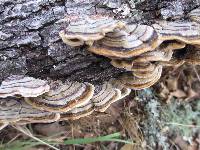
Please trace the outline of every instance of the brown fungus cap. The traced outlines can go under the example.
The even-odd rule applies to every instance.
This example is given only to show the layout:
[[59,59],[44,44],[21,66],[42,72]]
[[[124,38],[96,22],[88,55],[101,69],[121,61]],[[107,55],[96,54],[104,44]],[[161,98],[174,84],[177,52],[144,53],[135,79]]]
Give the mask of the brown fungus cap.
[[94,87],[92,84],[86,83],[73,82],[67,81],[63,83],[61,82],[63,81],[51,81],[50,86],[50,91],[36,98],[27,98],[25,99],[27,103],[34,106],[34,107],[42,110],[46,110],[52,112],[66,112],[73,109],[73,108],[78,107],[87,103],[92,97],[94,93]]
[[172,57],[173,52],[172,50],[166,51],[162,51],[156,50],[158,51],[153,51],[145,53],[141,55],[132,61],[138,63],[142,62],[140,63],[144,62],[148,62],[163,61],[169,61]]
[[123,98],[130,94],[131,90],[131,89],[124,87],[117,79],[113,79],[109,81],[104,83],[103,85],[97,86],[95,88],[95,92],[93,96],[88,103],[73,109],[67,112],[63,113],[61,113],[61,120],[75,120],[89,115],[93,113],[94,111],[103,112],[114,102]]
[[43,94],[43,93],[48,92],[50,88],[47,81],[42,80],[33,78],[34,77],[30,77],[19,75],[14,75],[9,77],[3,81],[0,87],[0,97],[4,98],[9,96],[20,95],[24,97],[36,97]]
[[134,71],[132,72],[133,76],[134,76],[139,79],[151,79],[155,77],[158,72],[160,68],[160,66],[159,65],[155,65],[155,66],[154,70],[144,71]]
[[153,71],[155,69],[155,65],[150,62],[135,62],[132,60],[121,60],[113,59],[111,62],[111,64],[115,67],[123,69],[126,69],[128,71]]
[[114,67],[127,70],[127,71],[131,71],[133,63],[132,62],[134,61],[130,60],[118,59],[112,59],[112,61],[110,62]]
[[51,115],[47,116],[33,118],[29,119],[31,118],[25,119],[27,118],[23,119],[23,118],[20,120],[16,122],[10,124],[27,125],[25,124],[38,123],[52,123],[60,120],[60,114],[58,113],[52,113]]
[[89,102],[79,107],[73,109],[67,112],[61,113],[60,116],[61,114],[60,120],[76,120],[89,115],[93,113],[94,111],[94,106],[92,102],[90,100]]
[[111,104],[115,102],[121,98],[121,91],[119,89],[113,88],[113,87],[109,82],[105,82],[104,84],[100,86],[96,86],[95,88],[95,92],[94,95],[91,100],[94,105],[95,109],[95,111],[104,112]]
[[122,78],[121,79],[123,84],[129,88],[136,90],[144,89],[149,87],[156,83],[160,78],[162,73],[162,66],[160,65],[158,65],[155,69],[157,68],[157,72],[149,78],[148,77],[144,78],[144,74],[143,76],[139,78],[134,76],[130,74],[122,76]]
[[157,48],[156,49],[156,50],[144,53],[139,56],[135,58],[133,58],[133,63],[138,62],[154,62],[163,61],[167,61],[171,60],[173,54],[173,50],[181,49],[185,47],[185,44],[181,42],[171,41],[173,42],[163,43]]
[[183,43],[195,45],[195,44],[200,45],[200,25],[194,22],[174,22],[160,21],[156,23],[158,24],[153,24],[153,26],[156,31],[159,35],[159,39],[163,41],[171,40],[175,40],[183,42]]
[[121,98],[119,99],[122,99],[127,96],[131,93],[131,89],[124,86],[122,82],[120,80],[116,79],[112,78],[114,79],[110,79],[109,81],[110,85],[111,83],[113,87],[120,90],[121,92]]
[[157,34],[153,28],[149,26],[145,25],[139,25],[136,24],[132,25],[126,25],[126,27],[122,29],[116,29],[112,32],[107,33],[106,36],[102,39],[94,42],[94,44],[88,48],[89,50],[90,51],[103,56],[121,58],[129,58],[135,56],[137,56],[145,52],[154,50],[154,49],[160,45],[162,41],[160,41]]
[[156,65],[150,62],[146,62],[144,63],[133,63],[131,71],[139,72],[143,71],[146,72],[150,72],[155,70],[156,66]]
[[25,102],[23,98],[12,97],[8,97],[6,98],[1,98],[0,101],[0,123],[18,124],[37,123],[48,123],[53,122],[58,120],[60,116],[58,113],[53,113],[45,111],[42,111],[34,108],[30,105]]
[[185,61],[186,60],[182,59],[173,58],[169,61],[162,62],[162,61],[159,63],[165,67],[179,67],[185,63]]
[[74,19],[72,19],[66,18],[62,20],[68,22],[66,21],[70,20],[68,27],[64,30],[60,31],[60,33],[59,34],[63,41],[65,43],[71,46],[79,46],[84,44],[91,45],[94,41],[102,39],[105,35],[107,33],[112,31],[117,28],[121,28],[125,26],[125,23],[121,22],[122,21],[115,20],[112,18],[107,16],[97,15],[92,15],[90,16],[78,16],[80,17],[74,16]]
[[[162,70],[162,66],[161,65],[157,65],[154,70],[155,71],[149,72],[143,72],[147,74],[142,74],[140,73],[142,72],[132,72],[132,74],[137,74],[136,75],[136,76],[134,75],[134,80],[133,80],[129,83],[134,84],[144,84],[149,82],[155,78],[157,77],[158,73]],[[140,74],[142,75],[140,76],[139,76]]]

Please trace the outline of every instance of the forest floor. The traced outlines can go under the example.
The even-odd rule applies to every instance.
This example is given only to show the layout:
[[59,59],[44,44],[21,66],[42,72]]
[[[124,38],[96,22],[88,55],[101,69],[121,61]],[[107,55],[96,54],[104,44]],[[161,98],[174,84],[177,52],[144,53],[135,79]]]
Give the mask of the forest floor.
[[[112,105],[105,113],[95,114],[73,121],[69,121],[57,122],[49,124],[31,124],[21,128],[23,129],[28,129],[33,137],[39,138],[61,150],[94,150],[98,149],[107,150],[138,150],[142,149],[157,150],[200,150],[200,76],[200,67],[188,66],[184,66],[179,68],[170,68],[166,70],[161,80],[154,87],[139,91],[133,91],[130,96]],[[35,139],[33,139],[11,126],[9,126],[0,131],[0,140],[1,142],[0,149],[7,150],[20,150],[24,149],[31,150],[51,150],[52,148],[41,143],[36,143]],[[85,144],[74,141],[74,145],[69,143],[68,139],[86,138],[84,139],[95,139],[95,137],[102,137],[91,143]],[[107,140],[110,142],[99,142],[107,138],[103,136],[112,135],[121,135],[115,140]],[[67,140],[70,145],[67,145]]]

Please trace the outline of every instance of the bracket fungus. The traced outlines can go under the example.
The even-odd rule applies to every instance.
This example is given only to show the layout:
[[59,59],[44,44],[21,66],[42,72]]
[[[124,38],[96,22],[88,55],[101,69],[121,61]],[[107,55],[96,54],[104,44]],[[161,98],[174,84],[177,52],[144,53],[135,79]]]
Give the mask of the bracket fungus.
[[159,70],[161,66],[162,65],[156,64],[158,65],[153,64],[155,65],[154,70],[142,71],[141,70],[135,71],[132,72],[133,76],[134,76],[139,79],[150,79],[154,78],[159,71]]
[[124,69],[128,71],[132,71],[133,62],[132,64],[133,61],[132,60],[118,59],[112,59],[110,63],[115,67],[120,69]]
[[34,108],[30,105],[26,103],[23,99],[23,98],[12,97],[9,97],[5,98],[0,98],[0,123],[7,124],[18,124],[37,123],[48,123],[53,122],[59,120],[60,116],[58,113],[53,113],[45,111],[42,111]]
[[160,62],[160,64],[164,67],[179,67],[185,63],[185,60],[183,59],[172,58],[170,61]]
[[0,97],[3,98],[10,96],[19,95],[20,95],[24,97],[36,97],[43,94],[43,93],[48,92],[50,87],[49,86],[47,82],[47,81],[42,80],[33,78],[34,77],[28,77],[20,75],[14,75],[9,77],[3,81],[0,87]]
[[123,85],[120,80],[116,79],[110,79],[109,83],[115,88],[120,90],[121,91],[121,95],[120,99],[122,99],[127,96],[131,93],[131,89],[124,86]]
[[145,74],[141,76],[136,77],[132,75],[125,75],[121,77],[122,82],[126,87],[136,90],[138,90],[150,87],[151,86],[157,82],[160,78],[162,73],[162,67],[163,69],[162,65],[157,65],[156,69],[155,67],[155,72],[153,73],[151,77],[149,77],[149,73],[147,71],[148,76],[145,77]]
[[151,71],[155,70],[156,65],[150,62],[145,62],[147,63],[133,63],[131,71],[136,72],[153,72]]
[[112,60],[111,64],[112,63],[115,67],[121,68],[125,68],[128,71],[132,71],[132,74],[127,74],[122,76],[121,79],[121,84],[124,84],[126,87],[137,90],[147,88],[151,86],[157,82],[161,76],[162,70],[162,65],[152,63],[147,61],[148,62],[136,62],[128,60]]
[[144,25],[140,25],[134,24],[136,25],[128,25],[123,29],[116,29],[112,32],[107,33],[105,37],[102,39],[94,42],[94,44],[88,48],[88,50],[94,53],[105,56],[109,57],[122,58],[127,58],[140,55],[141,54],[145,52],[154,50],[154,49],[160,45],[162,41],[160,41],[156,32],[151,26]]
[[104,83],[104,84],[100,86],[96,86],[95,89],[94,95],[91,100],[94,105],[96,111],[103,112],[113,103],[121,98],[121,91],[118,89],[113,88],[113,86],[108,82]]
[[143,54],[137,58],[132,61],[137,63],[142,62],[140,63],[144,62],[148,62],[161,61],[169,61],[172,57],[173,51],[171,50],[166,51],[162,51],[156,50],[158,51],[154,51],[148,52]]
[[159,39],[163,41],[171,40],[175,40],[183,42],[183,43],[195,45],[195,44],[199,45],[200,41],[200,25],[194,22],[174,22],[160,21],[156,23],[158,24],[153,24],[153,26],[156,31],[159,35]]
[[53,122],[59,120],[74,120],[91,114],[94,112],[103,112],[113,103],[125,97],[130,94],[131,89],[138,90],[150,87],[160,79],[162,73],[163,67],[170,66],[178,66],[187,63],[196,65],[200,65],[200,14],[200,7],[188,13],[189,18],[194,22],[184,21],[176,21],[172,22],[164,21],[160,21],[151,26],[138,24],[127,24],[121,21],[108,17],[99,15],[83,16],[74,16],[66,18],[60,21],[70,24],[65,29],[59,32],[60,37],[62,38],[63,42],[71,46],[80,46],[84,44],[88,45],[88,50],[96,54],[105,56],[112,59],[111,64],[116,68],[125,69],[125,73],[120,77],[116,79],[112,79],[100,85],[93,85],[85,82],[81,83],[73,81],[46,81],[29,77],[17,75],[8,77],[0,86],[0,124],[9,124],[44,123]]
[[[73,120],[89,115],[95,111],[102,112],[106,110],[112,103],[118,100],[123,98],[129,94],[131,90],[118,84],[115,82],[119,80],[112,80],[112,85],[110,81],[103,84],[95,87],[89,83],[83,83],[67,81],[64,82],[60,81],[54,81],[50,80],[48,81],[38,80],[31,77],[13,76],[4,81],[2,86],[9,85],[7,88],[11,86],[11,89],[16,87],[20,89],[16,96],[16,93],[7,95],[0,99],[0,123],[4,125],[13,124],[41,123],[47,123],[56,121],[61,120]],[[26,91],[21,92],[20,90],[24,88],[29,88],[34,90],[39,87],[40,86],[36,86],[38,81],[42,81],[40,85],[48,85],[48,92],[43,92],[38,95],[40,96],[34,97],[33,93],[29,93],[28,95]],[[28,85],[31,83],[34,85],[32,86]],[[35,91],[40,91],[39,89]],[[33,88],[35,86],[35,89]]]
[[[96,54],[101,55],[108,57],[112,59],[111,64],[115,67],[127,70],[128,71],[132,71],[132,75],[127,76],[122,78],[123,83],[127,79],[125,83],[129,87],[135,89],[140,89],[148,87],[152,85],[160,78],[162,71],[163,66],[177,65],[176,62],[179,64],[186,62],[194,64],[199,64],[198,56],[188,55],[183,61],[179,61],[177,58],[173,58],[173,54],[175,50],[182,49],[188,44],[195,45],[200,45],[200,26],[194,18],[199,18],[195,13],[199,11],[198,9],[191,12],[188,16],[195,22],[181,21],[176,21],[172,22],[164,21],[159,21],[151,26],[138,24],[124,24],[122,27],[114,28],[108,32],[107,32],[100,38],[93,38],[92,42],[86,43],[89,45],[88,50]],[[73,22],[75,24],[74,27],[69,27],[72,34],[77,36],[76,30],[82,32],[79,28],[83,24],[80,22],[87,22],[87,19],[82,19],[79,23]],[[83,44],[86,41],[92,41],[87,39],[91,37],[87,34],[83,34],[85,35],[85,39],[81,38]],[[94,24],[94,26],[92,34],[93,35],[95,29],[98,33],[98,30]],[[95,18],[98,23],[102,20]],[[196,59],[192,61],[191,57]],[[128,80],[130,82],[128,85]]]
[[91,114],[95,111],[99,112],[103,112],[113,103],[125,97],[130,94],[131,90],[130,89],[123,86],[121,85],[123,84],[119,84],[119,80],[115,80],[113,79],[108,82],[106,82],[102,85],[98,86],[95,86],[95,91],[93,97],[87,103],[83,105],[73,109],[67,112],[61,113],[61,120],[75,120],[85,116],[87,116]]
[[113,66],[118,68],[125,69],[128,71],[153,71],[155,69],[155,65],[149,62],[135,62],[132,60],[121,60],[113,59],[111,62],[111,63]]
[[94,106],[92,102],[90,100],[89,102],[79,107],[73,109],[67,112],[61,113],[60,116],[61,114],[60,120],[76,120],[83,117],[87,116],[93,113],[94,111]]
[[[113,19],[113,18],[105,16],[99,15],[90,15],[92,16],[87,16],[75,17],[75,19],[70,20],[69,26],[65,29],[59,32],[60,37],[62,38],[63,42],[71,46],[79,46],[84,44],[91,45],[94,41],[102,39],[105,35],[107,33],[112,31],[117,28],[121,28],[125,26],[125,23]],[[66,18],[62,20],[65,21],[66,19],[66,22],[70,19]]]
[[171,42],[161,44],[161,45],[157,48],[153,51],[148,52],[144,53],[139,56],[135,58],[133,58],[133,63],[138,62],[136,63],[143,62],[153,62],[166,61],[170,61],[172,57],[173,53],[174,50],[181,49],[185,47],[185,44],[181,42],[177,42],[173,41]]
[[200,23],[200,7],[197,8],[193,10],[188,14],[190,19],[195,22]]
[[85,104],[92,98],[94,91],[94,87],[92,84],[88,83],[84,83],[65,81],[67,82],[62,83],[62,81],[51,81],[50,86],[51,87],[49,91],[49,92],[46,93],[38,97],[34,98],[26,98],[25,101],[36,108],[43,110],[46,110],[52,112],[66,112],[73,109],[73,108],[78,107]]

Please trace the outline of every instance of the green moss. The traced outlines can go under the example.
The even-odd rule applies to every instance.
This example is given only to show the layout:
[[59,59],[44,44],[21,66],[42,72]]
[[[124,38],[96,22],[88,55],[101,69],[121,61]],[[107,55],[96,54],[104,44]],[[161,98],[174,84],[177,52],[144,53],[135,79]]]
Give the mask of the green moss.
[[[197,130],[200,130],[200,100],[195,100],[189,103],[189,102],[180,101],[176,100],[172,100],[171,103],[167,104],[160,100],[155,96],[154,91],[149,88],[148,89],[142,90],[139,94],[137,99],[136,99],[138,103],[142,106],[144,110],[143,110],[145,117],[145,119],[140,122],[144,136],[147,145],[154,149],[158,145],[162,146],[163,149],[169,149],[168,136],[171,135],[182,135],[186,139],[190,140],[192,138],[193,134],[197,132]],[[168,129],[164,131],[164,129]]]
[[191,102],[192,103],[181,101],[183,102],[174,101],[170,104],[169,104],[163,109],[162,118],[165,122],[166,125],[172,130],[178,132],[183,136],[187,137],[191,137],[197,130],[200,130],[200,100],[195,100]]

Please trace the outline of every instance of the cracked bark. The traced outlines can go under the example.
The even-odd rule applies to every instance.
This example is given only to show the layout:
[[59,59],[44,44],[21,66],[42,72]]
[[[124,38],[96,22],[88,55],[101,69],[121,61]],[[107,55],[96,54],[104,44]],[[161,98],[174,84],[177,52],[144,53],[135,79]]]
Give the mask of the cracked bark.
[[[11,74],[24,74],[35,77],[41,78],[66,79],[90,82],[98,84],[111,78],[112,77],[116,77],[122,73],[122,71],[111,66],[108,59],[104,57],[95,55],[87,51],[85,47],[75,48],[71,48],[62,42],[58,34],[59,31],[68,25],[55,23],[60,19],[67,15],[96,14],[101,14],[113,16],[118,19],[122,19],[131,22],[150,24],[158,19],[173,19],[178,17],[178,19],[185,19],[184,14],[196,7],[198,7],[200,2],[197,0],[164,0],[156,0],[152,2],[151,0],[103,0],[105,1],[99,0],[19,0],[15,1],[11,0],[2,0],[0,3],[0,81],[1,81]],[[178,11],[175,6],[177,2],[177,6],[182,5]],[[167,14],[166,16],[166,12],[174,12]]]

